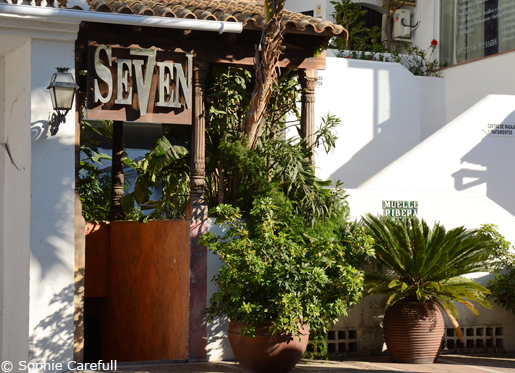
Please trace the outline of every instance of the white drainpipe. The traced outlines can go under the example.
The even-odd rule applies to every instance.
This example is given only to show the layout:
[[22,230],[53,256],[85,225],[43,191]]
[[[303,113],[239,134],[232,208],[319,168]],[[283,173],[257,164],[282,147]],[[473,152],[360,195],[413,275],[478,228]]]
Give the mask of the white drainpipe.
[[188,30],[209,31],[223,33],[241,33],[243,28],[242,23],[238,22],[228,22],[205,20],[198,20],[153,16],[132,15],[126,14],[100,12],[69,9],[59,9],[44,7],[22,5],[0,4],[0,15],[5,14],[18,16],[55,18],[56,20],[81,21],[111,24],[117,24],[138,26],[181,29]]

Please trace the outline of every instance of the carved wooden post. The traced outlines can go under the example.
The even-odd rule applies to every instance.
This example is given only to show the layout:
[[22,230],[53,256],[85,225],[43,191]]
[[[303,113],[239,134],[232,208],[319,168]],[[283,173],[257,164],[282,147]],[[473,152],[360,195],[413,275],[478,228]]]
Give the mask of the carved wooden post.
[[[318,70],[314,69],[306,69],[300,71],[299,76],[301,85],[303,89],[301,100],[301,137],[306,141],[308,145],[312,145],[314,143],[315,123],[315,89],[317,82],[318,74]],[[314,162],[314,153],[312,159]]]
[[112,173],[112,193],[110,213],[110,220],[125,220],[125,214],[121,205],[121,201],[124,191],[123,155],[123,121],[114,121],[113,126]]
[[207,248],[201,246],[198,242],[199,237],[207,232],[207,220],[208,211],[204,196],[205,178],[205,106],[204,101],[206,88],[205,81],[207,75],[208,63],[204,61],[196,61],[194,68],[194,96],[193,119],[191,149],[191,179],[190,184],[191,190],[190,199],[186,213],[187,219],[191,219],[190,228],[190,302],[189,325],[189,360],[203,360],[207,359],[206,347],[207,335],[205,310],[207,306]]
[[204,101],[206,88],[205,83],[207,73],[208,63],[204,61],[196,61],[194,69],[194,107],[191,148],[192,155],[191,160],[191,179],[190,184],[191,190],[190,199],[187,210],[187,219],[194,220],[203,220],[207,219],[207,206],[205,203],[204,191],[205,183],[205,106]]

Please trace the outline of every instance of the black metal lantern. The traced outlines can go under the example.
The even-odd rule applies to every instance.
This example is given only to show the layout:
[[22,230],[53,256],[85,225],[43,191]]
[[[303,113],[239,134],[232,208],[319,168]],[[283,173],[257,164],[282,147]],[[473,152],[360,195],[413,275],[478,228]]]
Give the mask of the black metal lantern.
[[57,67],[57,73],[54,73],[47,88],[50,92],[53,108],[57,112],[52,114],[52,117],[49,122],[51,135],[54,136],[58,131],[60,123],[65,123],[65,117],[69,110],[72,108],[75,91],[78,87],[72,74],[68,72],[69,68],[63,68]]

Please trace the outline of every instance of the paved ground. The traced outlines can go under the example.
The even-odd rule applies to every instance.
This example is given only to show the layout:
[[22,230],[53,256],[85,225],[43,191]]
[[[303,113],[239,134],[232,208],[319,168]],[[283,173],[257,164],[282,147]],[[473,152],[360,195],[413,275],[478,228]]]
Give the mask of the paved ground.
[[[440,373],[445,372],[454,373],[458,372],[469,373],[505,373],[510,372],[515,373],[515,354],[475,356],[466,355],[442,355],[435,364],[409,364],[391,363],[388,356],[358,358],[354,360],[336,361],[301,361],[292,372],[329,373],[354,373],[366,371],[378,373],[404,372],[423,373]],[[130,373],[200,373],[223,372],[227,373],[240,372],[246,372],[235,362],[211,362],[209,363],[188,363],[118,366],[117,372]]]

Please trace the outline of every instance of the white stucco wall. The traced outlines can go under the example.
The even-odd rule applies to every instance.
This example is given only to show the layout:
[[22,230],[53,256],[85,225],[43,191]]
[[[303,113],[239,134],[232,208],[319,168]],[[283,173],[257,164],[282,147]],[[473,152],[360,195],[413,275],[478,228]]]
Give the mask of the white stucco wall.
[[[419,46],[423,50],[428,48],[432,40],[435,39],[439,42],[441,42],[439,32],[439,23],[438,23],[440,7],[440,1],[426,1],[418,0],[416,3],[416,7],[408,6],[404,6],[403,8],[408,9],[411,13],[413,25],[417,24],[419,22],[418,26],[414,28],[411,34],[411,45]],[[438,48],[436,48],[433,57],[438,58]]]
[[75,113],[72,109],[67,117],[67,122],[61,125],[58,134],[51,138],[47,122],[52,111],[47,86],[56,66],[74,67],[74,42],[61,42],[42,40],[32,40],[32,119],[31,229],[30,314],[30,330],[31,346],[30,357],[31,361],[58,361],[67,363],[73,359],[74,262],[74,192],[75,170]]
[[[333,21],[332,14],[334,13],[335,7],[331,2],[335,0],[287,0],[285,7],[288,11],[300,12],[312,10],[315,16],[319,17],[325,20]],[[382,8],[382,0],[353,0],[354,3],[361,6],[365,6],[380,12],[385,12]],[[316,10],[317,6],[321,7],[320,8],[320,16],[317,15]]]
[[[232,352],[227,335],[227,331],[229,323],[228,319],[224,318],[215,318],[215,319],[207,323],[207,356],[209,361],[230,360],[235,360],[234,354]],[[211,281],[215,276],[223,264],[218,255],[216,255],[210,251],[208,251],[207,268],[207,277],[208,281],[207,290],[207,298],[209,302],[211,296],[217,291],[215,284]],[[208,231],[221,236],[223,235],[223,231],[221,227],[215,224],[215,219],[211,218],[208,221]]]
[[446,104],[446,121],[450,122],[481,101],[489,94],[504,95],[515,95],[515,76],[512,71],[515,63],[515,52],[511,51],[498,55],[446,68],[442,72],[445,79],[447,95]]
[[31,51],[29,38],[24,37],[15,37],[0,35],[0,240],[0,360],[14,362],[28,359],[29,282],[30,228],[30,177],[31,169],[30,146],[30,74],[29,76]]
[[330,3],[325,0],[287,0],[285,4],[285,9],[296,12],[313,11],[313,16],[317,17],[316,9],[317,5],[321,7],[321,14],[320,18],[327,19],[325,20],[331,19],[330,14],[332,13],[328,13]]
[[[75,112],[71,110],[57,136],[50,137],[47,121],[52,111],[51,101],[46,87],[56,67],[75,67],[74,52],[79,23],[52,21],[44,19],[0,15],[0,142],[3,147],[0,151],[0,232],[0,360],[13,362],[16,371],[20,362],[45,362],[62,363],[65,370],[68,362],[73,360],[74,206]],[[12,159],[8,156],[5,143],[9,147]]]

